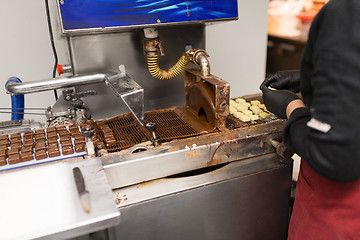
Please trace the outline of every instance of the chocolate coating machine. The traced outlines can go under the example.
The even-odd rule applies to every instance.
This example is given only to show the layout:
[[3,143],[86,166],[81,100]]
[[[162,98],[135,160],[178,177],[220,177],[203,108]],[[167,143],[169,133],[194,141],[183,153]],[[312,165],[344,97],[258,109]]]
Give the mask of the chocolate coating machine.
[[[45,127],[30,127],[3,129],[6,145],[0,177],[7,177],[37,174],[40,183],[50,177],[44,173],[50,172],[65,182],[73,180],[66,170],[78,167],[83,172],[86,191],[90,196],[90,216],[82,210],[79,202],[75,186],[72,181],[64,189],[73,189],[69,194],[75,198],[66,198],[67,202],[76,202],[63,211],[74,212],[76,216],[61,216],[73,219],[79,225],[53,222],[52,232],[41,230],[43,235],[24,235],[23,238],[69,238],[81,236],[77,239],[272,239],[286,239],[289,210],[292,163],[276,154],[271,141],[280,139],[284,121],[275,117],[244,122],[229,114],[230,84],[204,70],[204,64],[191,64],[184,73],[169,81],[160,81],[150,76],[142,48],[142,25],[121,27],[108,24],[102,30],[99,26],[75,25],[76,16],[72,14],[76,6],[67,5],[65,1],[58,1],[64,32],[68,39],[73,76],[59,78],[33,86],[25,84],[12,84],[7,90],[25,94],[53,89],[65,88],[55,105],[48,110],[48,121]],[[178,59],[179,50],[205,49],[204,24],[209,19],[195,20],[194,24],[178,24],[185,21],[180,19],[174,26],[168,19],[159,25],[159,35],[163,46],[155,46],[166,50],[166,54],[158,61],[168,68]],[[243,96],[246,101],[261,100],[260,95]],[[32,147],[32,154],[24,154],[27,141]],[[9,157],[11,149],[17,149],[18,158]],[[62,189],[62,183],[53,183],[55,188]],[[235,15],[231,11],[228,19],[233,19]],[[201,3],[194,3],[193,12]],[[231,6],[235,1],[225,1]],[[46,217],[56,217],[55,212]]]

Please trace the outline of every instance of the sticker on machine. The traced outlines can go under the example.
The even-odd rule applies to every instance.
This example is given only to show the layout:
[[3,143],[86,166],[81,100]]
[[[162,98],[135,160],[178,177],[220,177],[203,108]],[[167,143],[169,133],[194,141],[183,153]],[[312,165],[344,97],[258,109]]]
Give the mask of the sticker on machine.
[[329,132],[330,128],[331,130],[331,125],[320,121],[313,118],[311,118],[311,120],[307,122],[307,126],[311,128],[319,131],[325,133]]

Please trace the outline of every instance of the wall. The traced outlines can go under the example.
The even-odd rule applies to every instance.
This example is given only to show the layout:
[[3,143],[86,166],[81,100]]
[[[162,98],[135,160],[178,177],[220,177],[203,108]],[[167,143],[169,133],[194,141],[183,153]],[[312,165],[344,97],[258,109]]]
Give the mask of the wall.
[[[2,33],[0,40],[0,108],[11,107],[10,95],[6,94],[4,86],[7,79],[11,76],[16,76],[25,81],[30,81],[51,78],[54,61],[48,30],[45,6],[45,1],[7,0],[0,0],[0,28]],[[55,99],[52,91],[35,94],[31,94],[25,95],[25,107],[46,107],[54,104]],[[66,40],[59,38],[59,28],[55,22],[56,10],[55,1],[50,0],[51,15],[54,16],[53,27],[56,39],[56,45],[60,61],[64,63],[68,62]],[[45,117],[30,115],[25,115],[25,119],[36,119],[45,122]],[[0,121],[10,120],[10,114],[2,114],[0,116]]]
[[[263,79],[265,72],[266,40],[267,14],[267,1],[238,0],[240,20],[234,22],[214,24],[207,26],[207,49],[210,55],[212,73],[230,82],[232,97],[259,92],[258,87]],[[9,76],[16,76],[25,81],[32,81],[51,77],[54,60],[49,38],[44,1],[8,0],[0,0],[0,27],[2,34],[0,41],[0,83],[0,108],[10,107],[10,95],[6,94],[4,86]],[[49,0],[57,50],[59,57],[59,62],[65,64],[69,62],[67,46],[65,39],[60,37],[60,30],[58,24],[57,11],[54,0]],[[48,92],[25,95],[25,107],[45,107],[53,105],[55,101],[53,92]],[[44,117],[25,115],[25,119],[33,119],[44,121]],[[0,114],[0,121],[9,120],[11,114]]]
[[234,22],[220,23],[213,24],[207,27],[206,47],[210,57],[212,73],[229,82],[231,87],[231,97],[236,97],[260,92],[259,87],[265,76],[267,37],[267,20],[268,0],[262,0],[258,1],[250,0],[238,0],[239,20]]

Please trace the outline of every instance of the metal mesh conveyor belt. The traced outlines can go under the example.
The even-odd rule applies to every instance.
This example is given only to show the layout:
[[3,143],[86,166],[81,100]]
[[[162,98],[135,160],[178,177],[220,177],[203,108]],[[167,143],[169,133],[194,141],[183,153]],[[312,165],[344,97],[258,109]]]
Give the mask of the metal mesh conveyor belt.
[[162,141],[166,141],[174,139],[179,138],[194,136],[200,134],[200,133],[195,130],[190,124],[181,119],[179,115],[172,111],[168,111],[164,112],[159,112],[149,113],[145,114],[144,119],[145,124],[149,122],[157,122],[157,130],[156,132],[159,136]]
[[[201,122],[198,118],[194,118],[192,114],[190,114],[186,107],[175,107],[171,108],[151,111],[144,113],[144,124],[151,122],[157,123],[156,134],[160,138],[160,142],[167,142],[176,139],[191,137],[205,134],[213,132],[218,130],[209,128],[208,123]],[[140,125],[130,113],[128,113],[114,117],[114,118],[94,122],[95,131],[99,141],[105,143],[105,147],[108,152],[116,152],[133,146],[151,140],[152,134],[144,126]],[[260,124],[280,120],[276,117],[272,116],[269,118],[246,122],[240,120],[229,114],[226,119],[226,127],[230,129],[242,128]],[[104,125],[110,128],[115,139],[112,144],[107,144],[105,134],[102,129]],[[246,101],[257,100],[262,101],[261,97],[255,96],[257,97],[244,97]]]
[[[114,137],[116,141],[116,144],[110,145],[106,145],[106,149],[110,152],[113,152],[128,148],[140,143],[148,141],[151,139],[151,134],[145,127],[140,125],[131,114],[124,114],[107,120],[95,122],[95,130],[98,136],[100,142],[104,142],[105,138],[104,134],[98,126],[105,123],[113,132]],[[170,109],[171,110],[167,110],[147,112],[144,115],[144,125],[149,122],[153,122],[157,123],[156,134],[160,139],[161,142],[169,141],[174,139],[183,138],[199,135],[201,131],[195,130],[189,123],[184,120],[174,111]]]
[[248,122],[244,122],[238,119],[232,115],[229,115],[226,119],[226,127],[230,129],[242,128],[245,127],[253,125],[262,124],[262,123],[274,121],[279,120],[279,118],[272,116],[267,119],[262,119],[250,121]]

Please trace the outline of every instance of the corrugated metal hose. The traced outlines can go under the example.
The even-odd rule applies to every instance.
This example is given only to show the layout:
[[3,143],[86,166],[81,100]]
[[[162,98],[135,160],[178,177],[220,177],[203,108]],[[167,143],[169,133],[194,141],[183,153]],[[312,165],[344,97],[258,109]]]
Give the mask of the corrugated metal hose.
[[182,56],[175,65],[168,70],[163,70],[159,68],[159,66],[158,62],[159,56],[157,55],[149,55],[148,53],[147,57],[148,67],[149,71],[153,77],[158,79],[161,80],[168,80],[173,78],[177,76],[183,71],[184,71],[186,67],[190,62],[190,61],[186,55]]

